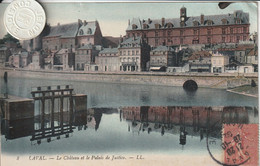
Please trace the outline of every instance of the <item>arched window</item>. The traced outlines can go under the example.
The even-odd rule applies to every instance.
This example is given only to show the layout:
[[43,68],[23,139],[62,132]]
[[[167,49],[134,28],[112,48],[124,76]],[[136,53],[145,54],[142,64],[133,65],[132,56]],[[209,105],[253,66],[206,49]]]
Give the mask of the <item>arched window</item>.
[[210,25],[208,26],[213,25],[213,21],[211,20],[207,20],[207,25]]
[[229,24],[228,23],[227,19],[223,19],[221,20],[223,25]]
[[143,28],[146,29],[150,28],[149,27],[147,24],[143,24]]
[[172,28],[173,26],[173,24],[171,23],[167,23],[166,26],[168,28]]
[[155,28],[157,29],[161,28],[161,25],[157,23],[156,25],[155,23]]
[[87,33],[88,34],[92,34],[92,32],[91,28],[88,28]]
[[132,27],[132,29],[137,29],[138,28],[136,24],[133,24]]
[[81,29],[79,33],[81,35],[85,34],[83,33],[85,32]]
[[194,21],[193,24],[193,26],[199,26],[199,22],[198,21]]

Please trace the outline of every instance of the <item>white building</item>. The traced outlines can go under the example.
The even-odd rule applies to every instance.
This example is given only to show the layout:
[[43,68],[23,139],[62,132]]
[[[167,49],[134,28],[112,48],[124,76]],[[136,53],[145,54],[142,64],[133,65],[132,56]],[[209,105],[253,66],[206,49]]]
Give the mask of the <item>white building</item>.
[[215,55],[214,53],[211,57],[211,72],[214,73],[224,73],[225,71],[225,66],[229,64],[229,57],[225,55],[217,53]]

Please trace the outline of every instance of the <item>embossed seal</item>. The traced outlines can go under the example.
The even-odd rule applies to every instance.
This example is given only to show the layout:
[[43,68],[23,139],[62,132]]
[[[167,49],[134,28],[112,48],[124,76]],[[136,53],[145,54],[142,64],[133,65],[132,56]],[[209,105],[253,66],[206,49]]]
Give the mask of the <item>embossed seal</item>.
[[9,4],[5,11],[4,16],[4,24],[8,33],[9,33],[14,37],[20,40],[26,40],[34,38],[38,36],[42,31],[45,25],[46,19],[45,13],[44,10],[40,4],[34,0],[14,0],[13,2]]

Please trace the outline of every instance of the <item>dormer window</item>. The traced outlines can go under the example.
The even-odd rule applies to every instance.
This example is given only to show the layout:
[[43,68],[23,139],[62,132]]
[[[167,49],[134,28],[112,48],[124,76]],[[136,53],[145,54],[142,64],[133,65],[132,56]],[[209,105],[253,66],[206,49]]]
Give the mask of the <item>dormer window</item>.
[[237,18],[239,19],[236,19],[236,22],[235,20],[236,24],[241,24],[241,19]]
[[193,24],[193,26],[199,26],[199,22],[198,21],[194,21]]
[[209,26],[213,25],[213,21],[212,20],[208,20],[207,23],[208,27]]
[[166,26],[168,28],[172,28],[173,26],[173,24],[171,23],[167,23]]
[[223,19],[221,20],[223,25],[229,24],[228,23],[227,19]]
[[155,29],[157,29],[161,28],[161,25],[159,24],[155,24]]
[[133,24],[132,27],[132,29],[137,29],[139,27],[135,24]]
[[92,32],[91,28],[88,28],[87,34],[92,34]]
[[79,33],[81,35],[85,34],[83,33],[85,32],[81,29]]
[[150,28],[149,27],[147,24],[143,24],[143,28],[146,29]]

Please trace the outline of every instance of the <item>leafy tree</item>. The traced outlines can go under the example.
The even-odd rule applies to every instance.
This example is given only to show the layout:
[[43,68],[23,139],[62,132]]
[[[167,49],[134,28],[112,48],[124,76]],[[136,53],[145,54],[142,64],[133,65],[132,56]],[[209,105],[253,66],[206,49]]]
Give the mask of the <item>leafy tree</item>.
[[4,39],[0,39],[0,44],[3,44],[8,41],[12,41],[16,43],[18,43],[19,46],[19,40],[15,38],[8,33],[2,38]]

